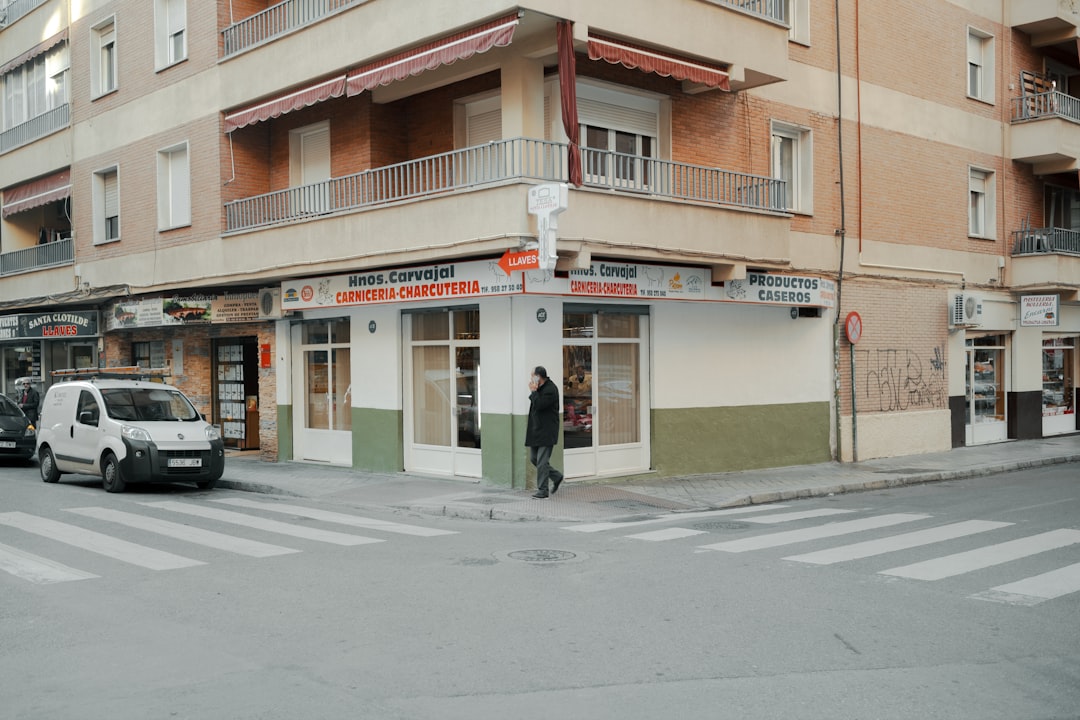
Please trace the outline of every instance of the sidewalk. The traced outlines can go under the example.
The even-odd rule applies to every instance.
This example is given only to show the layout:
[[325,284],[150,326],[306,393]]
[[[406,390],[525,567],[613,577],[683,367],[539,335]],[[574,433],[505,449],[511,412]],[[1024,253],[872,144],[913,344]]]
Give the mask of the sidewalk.
[[828,463],[747,471],[697,475],[664,479],[637,479],[617,483],[565,481],[558,493],[547,499],[533,499],[531,490],[513,490],[479,481],[443,479],[401,473],[389,474],[364,473],[345,468],[300,462],[266,463],[254,455],[227,456],[225,473],[217,487],[269,494],[329,500],[351,506],[478,519],[576,521],[617,521],[676,512],[686,512],[988,475],[1039,466],[1080,461],[1080,434],[1039,440],[1016,441],[955,449],[948,452],[905,456],[854,463]]

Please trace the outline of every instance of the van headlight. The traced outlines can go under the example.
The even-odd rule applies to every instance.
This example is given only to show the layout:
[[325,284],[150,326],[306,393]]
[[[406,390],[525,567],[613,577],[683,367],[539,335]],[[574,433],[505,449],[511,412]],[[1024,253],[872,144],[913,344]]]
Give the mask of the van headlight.
[[206,425],[205,430],[206,436],[209,441],[216,441],[222,438],[221,437],[217,429],[214,425]]
[[145,430],[138,427],[123,425],[121,428],[121,435],[125,438],[134,441],[151,442],[150,434]]

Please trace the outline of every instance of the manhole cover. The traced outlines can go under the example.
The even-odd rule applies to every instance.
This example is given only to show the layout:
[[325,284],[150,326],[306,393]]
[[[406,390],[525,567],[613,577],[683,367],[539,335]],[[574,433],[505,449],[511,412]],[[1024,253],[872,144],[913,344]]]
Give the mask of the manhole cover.
[[695,528],[703,530],[738,530],[745,529],[749,527],[747,523],[724,521],[711,521],[707,522],[701,522],[694,525]]
[[531,550],[525,550],[515,551],[508,553],[508,557],[517,560],[528,562],[554,562],[570,560],[576,558],[576,554],[572,552],[566,551],[546,549],[535,549]]

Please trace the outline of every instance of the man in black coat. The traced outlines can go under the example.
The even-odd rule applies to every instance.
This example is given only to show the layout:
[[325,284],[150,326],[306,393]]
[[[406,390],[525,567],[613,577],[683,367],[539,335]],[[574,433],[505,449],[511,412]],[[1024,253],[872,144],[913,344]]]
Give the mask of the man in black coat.
[[537,477],[537,490],[533,497],[538,498],[545,498],[549,497],[548,484],[550,478],[552,495],[556,492],[564,478],[563,473],[551,466],[550,461],[553,446],[557,444],[560,424],[559,392],[555,385],[549,380],[546,369],[542,366],[537,366],[530,380],[530,405],[525,440],[525,444],[529,449],[529,461],[536,467]]
[[18,404],[31,422],[36,425],[38,418],[38,413],[39,395],[34,387],[30,378],[21,378],[16,381],[16,387],[18,398]]

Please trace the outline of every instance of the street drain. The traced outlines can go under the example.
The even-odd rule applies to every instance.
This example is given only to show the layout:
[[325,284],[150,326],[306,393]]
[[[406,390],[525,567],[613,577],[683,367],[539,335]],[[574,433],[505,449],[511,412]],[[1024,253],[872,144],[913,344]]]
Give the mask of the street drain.
[[711,521],[709,522],[702,522],[694,524],[695,529],[708,530],[741,530],[749,527],[748,523],[717,521]]
[[565,561],[574,559],[578,556],[574,552],[546,549],[533,549],[531,550],[522,550],[509,552],[507,556],[512,559],[528,562],[541,563],[545,563]]

